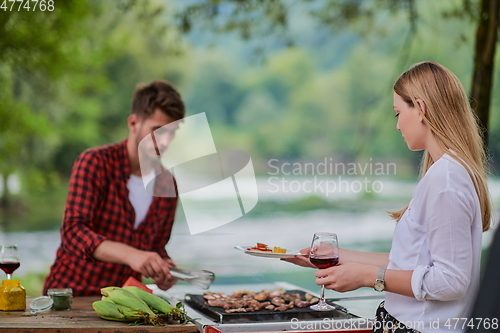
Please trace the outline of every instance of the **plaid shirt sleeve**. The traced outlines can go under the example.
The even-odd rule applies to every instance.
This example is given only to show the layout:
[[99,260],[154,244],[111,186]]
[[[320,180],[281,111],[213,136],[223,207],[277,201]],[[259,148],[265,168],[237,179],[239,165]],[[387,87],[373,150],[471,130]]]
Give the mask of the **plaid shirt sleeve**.
[[68,252],[76,256],[85,258],[87,260],[94,260],[93,253],[96,248],[106,238],[93,231],[92,224],[93,219],[97,206],[103,202],[103,196],[102,189],[104,185],[103,168],[102,162],[97,156],[90,151],[86,151],[80,155],[73,167],[69,185],[69,191],[65,209],[63,226],[61,230],[61,246]]
[[[154,244],[155,248],[154,251],[158,253],[162,258],[170,258],[167,252],[165,247],[169,240],[171,232],[171,226],[168,228],[163,228],[155,235],[155,239]],[[175,209],[175,203],[173,204],[174,209],[169,209],[166,214],[165,221],[166,223],[171,225],[174,221]]]
[[157,244],[159,245],[154,251],[158,253],[162,258],[170,258],[165,248],[167,241],[168,243],[169,235],[167,235],[167,231],[165,229],[165,231],[158,234],[157,235],[155,244]]

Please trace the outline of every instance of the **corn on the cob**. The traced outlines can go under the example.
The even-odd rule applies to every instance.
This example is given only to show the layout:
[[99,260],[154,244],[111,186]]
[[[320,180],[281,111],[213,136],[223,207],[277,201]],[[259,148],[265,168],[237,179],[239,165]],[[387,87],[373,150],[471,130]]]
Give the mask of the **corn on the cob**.
[[147,292],[137,287],[133,286],[125,286],[124,289],[131,292],[145,302],[149,307],[165,314],[170,314],[172,310],[177,308],[173,306],[169,303],[161,298],[157,296]]
[[145,312],[151,316],[154,316],[154,313],[144,301],[130,292],[122,288],[118,287],[107,287],[101,289],[101,293],[105,296],[110,298],[110,300],[117,304],[119,304],[135,310],[139,310]]
[[101,300],[104,301],[116,304],[116,303],[113,302],[109,297],[103,296],[102,295]]
[[[124,288],[139,297],[151,308],[159,312],[157,320],[164,323],[179,323],[183,324],[188,322],[190,319],[185,312],[183,308],[179,308],[178,306],[174,306],[165,300],[155,295],[149,293],[137,287],[131,286],[124,287]],[[153,318],[150,322],[154,322]]]
[[119,312],[116,306],[115,307],[116,304],[103,301],[96,301],[92,303],[92,307],[101,318],[111,320],[122,321],[126,321],[126,320],[123,314]]
[[148,315],[141,311],[134,310],[124,306],[110,302],[104,301],[96,301],[92,303],[92,307],[101,318],[108,320],[129,322],[140,321],[140,320],[144,321],[148,319]]
[[[157,325],[161,325],[177,323],[187,323],[190,319],[182,308],[181,302],[176,306],[172,306],[166,301],[154,295],[148,293],[136,287],[126,287],[126,289],[117,287],[107,287],[101,289],[102,300],[94,302],[92,305],[97,314],[103,319],[139,323],[139,322]],[[153,308],[157,313],[153,312]]]

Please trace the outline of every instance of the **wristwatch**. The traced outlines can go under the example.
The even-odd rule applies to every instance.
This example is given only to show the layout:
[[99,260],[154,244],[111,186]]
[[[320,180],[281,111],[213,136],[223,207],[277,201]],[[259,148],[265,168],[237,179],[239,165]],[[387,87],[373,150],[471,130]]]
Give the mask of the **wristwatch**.
[[386,268],[379,268],[378,276],[373,285],[373,288],[377,291],[381,292],[385,290],[385,280],[384,282]]

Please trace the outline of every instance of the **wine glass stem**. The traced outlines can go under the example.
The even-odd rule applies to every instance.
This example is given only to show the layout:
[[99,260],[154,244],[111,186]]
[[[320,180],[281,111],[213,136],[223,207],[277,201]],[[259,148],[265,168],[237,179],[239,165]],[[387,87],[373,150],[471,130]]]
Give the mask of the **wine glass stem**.
[[321,291],[320,302],[318,302],[322,305],[326,304],[326,302],[324,296],[324,289],[325,291],[324,285],[321,285]]
[[11,279],[12,278],[12,274],[7,274],[7,279]]

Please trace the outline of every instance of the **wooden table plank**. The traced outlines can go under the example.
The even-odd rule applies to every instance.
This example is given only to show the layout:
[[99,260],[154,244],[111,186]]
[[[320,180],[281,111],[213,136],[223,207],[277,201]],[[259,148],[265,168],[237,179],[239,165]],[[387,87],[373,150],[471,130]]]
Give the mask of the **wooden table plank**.
[[[5,333],[49,333],[47,332],[68,333],[80,332],[85,333],[117,333],[121,332],[128,333],[154,333],[158,332],[179,333],[191,333],[198,332],[197,328],[194,324],[159,326],[142,325],[138,326],[132,326],[127,323],[103,320],[99,318],[91,306],[92,302],[99,299],[95,297],[75,297],[73,300],[72,309],[65,311],[47,311],[36,314],[31,314],[29,310],[24,312],[20,311],[16,311],[8,312],[0,311],[0,332]],[[29,306],[30,299],[26,302]]]

